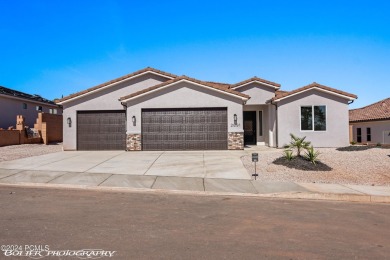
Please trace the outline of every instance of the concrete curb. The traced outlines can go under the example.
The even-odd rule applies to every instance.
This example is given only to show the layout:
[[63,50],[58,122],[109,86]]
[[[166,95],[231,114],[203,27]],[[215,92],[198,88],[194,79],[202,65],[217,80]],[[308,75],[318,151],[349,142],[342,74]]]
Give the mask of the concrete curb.
[[300,192],[267,193],[247,193],[225,192],[198,191],[178,190],[153,189],[145,188],[112,187],[65,184],[30,183],[0,183],[0,187],[14,187],[37,188],[63,189],[68,190],[87,190],[92,191],[115,192],[142,193],[176,194],[184,195],[203,196],[228,196],[251,197],[281,199],[295,199],[316,200],[341,201],[371,203],[390,203],[390,196],[380,196],[353,194],[320,193]]

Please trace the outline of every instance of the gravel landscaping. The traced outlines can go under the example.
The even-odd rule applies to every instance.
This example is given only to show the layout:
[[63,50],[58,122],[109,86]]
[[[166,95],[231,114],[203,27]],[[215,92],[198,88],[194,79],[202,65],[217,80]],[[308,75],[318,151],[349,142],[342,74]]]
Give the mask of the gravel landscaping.
[[[319,157],[319,162],[316,167],[309,162],[295,158],[292,162],[287,162],[283,157],[283,149],[271,149],[267,151],[259,151],[259,161],[257,165],[258,180],[263,181],[282,181],[305,182],[346,184],[377,185],[390,186],[390,148],[359,146],[353,146],[345,148],[320,148],[316,149],[321,153]],[[251,154],[241,158],[244,165],[251,175],[254,171],[254,164],[251,160]]]
[[50,143],[49,145],[39,144],[30,144],[16,145],[0,147],[0,162],[2,161],[6,161],[18,159],[28,157],[35,156],[62,151],[62,143]]

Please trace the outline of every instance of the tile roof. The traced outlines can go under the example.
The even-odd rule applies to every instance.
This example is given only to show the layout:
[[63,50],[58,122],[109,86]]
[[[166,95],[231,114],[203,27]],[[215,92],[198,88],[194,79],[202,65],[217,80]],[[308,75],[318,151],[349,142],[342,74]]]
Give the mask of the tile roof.
[[156,90],[163,87],[182,80],[186,80],[192,82],[204,85],[218,90],[238,96],[248,99],[251,98],[247,95],[239,92],[226,87],[227,84],[224,84],[212,82],[208,82],[202,81],[187,77],[188,76],[180,76],[162,83],[142,90],[131,94],[120,98],[119,101],[127,100],[134,97],[138,96],[151,91]]
[[112,84],[119,82],[138,75],[142,74],[146,72],[152,72],[166,76],[172,78],[176,78],[177,76],[175,75],[149,67],[137,71],[118,78],[112,80],[93,87],[87,89],[67,96],[56,101],[58,103],[64,102],[65,101],[88,93],[99,89]]
[[361,108],[349,110],[349,121],[352,122],[366,121],[377,120],[390,120],[390,97],[370,105]]
[[279,91],[276,96],[272,99],[272,101],[276,101],[282,98],[285,98],[290,96],[294,94],[297,94],[304,91],[308,90],[312,88],[318,88],[323,90],[346,96],[352,99],[357,99],[357,96],[353,94],[349,93],[336,89],[332,88],[313,82],[313,83],[303,87],[296,89],[295,90],[283,93],[281,93],[285,91]]
[[275,87],[276,88],[280,88],[281,85],[277,83],[266,80],[256,77],[252,77],[252,78],[245,80],[235,84],[231,85],[231,88],[236,88],[242,85],[244,85],[248,83],[256,81],[271,85]]
[[27,100],[32,101],[44,103],[52,105],[56,105],[55,102],[52,101],[44,98],[39,95],[35,94],[33,94],[33,95],[18,91],[4,87],[0,86],[0,94],[4,95],[9,96],[15,97]]

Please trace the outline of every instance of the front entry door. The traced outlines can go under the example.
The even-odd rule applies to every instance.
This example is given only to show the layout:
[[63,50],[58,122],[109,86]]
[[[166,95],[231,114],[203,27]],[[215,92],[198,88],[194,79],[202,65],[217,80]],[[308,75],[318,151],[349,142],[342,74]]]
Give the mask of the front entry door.
[[244,145],[253,145],[257,144],[256,133],[256,111],[244,111],[244,117],[243,115],[244,121]]

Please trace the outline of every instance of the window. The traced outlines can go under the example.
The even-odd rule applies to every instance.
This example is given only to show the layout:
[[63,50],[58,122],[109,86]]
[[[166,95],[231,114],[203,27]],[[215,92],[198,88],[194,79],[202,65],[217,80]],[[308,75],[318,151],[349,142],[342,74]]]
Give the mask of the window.
[[53,114],[53,109],[49,109],[49,113],[52,114]]
[[259,136],[263,136],[263,114],[262,112],[264,111],[259,111]]
[[42,106],[36,106],[36,110],[38,111],[42,111]]
[[326,106],[302,106],[301,109],[301,130],[304,131],[326,131]]
[[371,128],[367,128],[366,131],[367,129],[367,142],[371,142]]
[[361,133],[361,128],[357,128],[357,142],[360,143],[362,142]]
[[57,114],[57,109],[53,109],[53,114]]
[[23,109],[27,109],[27,104],[25,103],[23,103],[22,106]]

